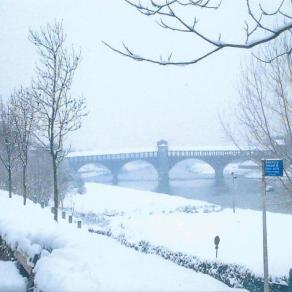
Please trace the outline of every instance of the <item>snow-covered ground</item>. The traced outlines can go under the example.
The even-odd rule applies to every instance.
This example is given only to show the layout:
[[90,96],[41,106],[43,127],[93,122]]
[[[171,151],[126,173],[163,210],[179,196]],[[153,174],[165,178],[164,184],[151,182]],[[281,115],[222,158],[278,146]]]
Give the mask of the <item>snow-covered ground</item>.
[[[87,192],[83,195],[73,195],[65,201],[65,205],[69,208],[73,206],[76,213],[95,213],[98,218],[92,227],[100,230],[109,230],[116,236],[122,235],[130,242],[147,241],[155,245],[161,245],[173,251],[178,251],[215,262],[214,237],[219,234],[221,241],[219,247],[219,261],[240,264],[249,268],[257,274],[262,275],[262,214],[258,211],[237,209],[235,215],[230,208],[222,210],[217,206],[201,201],[191,200],[179,197],[97,184],[86,184]],[[278,213],[267,213],[268,225],[268,240],[270,272],[273,276],[286,276],[292,266],[292,255],[291,251],[292,241],[292,234],[286,230],[292,230],[292,216]]]
[[18,271],[14,262],[6,261],[0,261],[0,292],[25,292],[26,290],[26,279],[21,276]]
[[[31,258],[36,254],[42,254],[34,268],[36,285],[39,290],[44,291],[234,291],[222,283],[209,276],[178,266],[155,255],[146,255],[123,246],[113,239],[89,233],[86,228],[77,229],[75,224],[70,224],[61,219],[58,224],[53,221],[53,216],[48,208],[43,209],[38,205],[28,201],[26,206],[22,206],[22,198],[16,195],[10,200],[6,191],[0,191],[0,235],[13,249],[17,249]],[[94,193],[98,191],[95,209],[104,211],[118,210],[125,213],[132,214],[144,208],[155,211],[159,213],[166,204],[169,210],[174,210],[178,207],[184,206],[187,200],[178,198],[177,200],[166,199],[162,196],[156,200],[152,197],[147,198],[147,192],[141,202],[138,192],[135,200],[132,193],[127,197],[123,195],[123,191],[115,191],[111,188],[114,193],[111,197],[107,196],[112,192],[101,185],[97,186],[91,185],[88,190]],[[119,200],[112,201],[119,192],[121,196]],[[198,206],[204,206],[204,202],[197,202]],[[86,204],[77,208],[90,208]],[[75,202],[78,203],[79,197],[74,197]],[[86,202],[87,194],[83,198]]]
[[77,195],[74,193],[68,194],[64,202],[64,207],[68,208],[72,208],[81,213],[95,213],[104,214],[109,216],[114,215],[125,215],[125,217],[133,215],[147,215],[156,213],[160,214],[166,212],[173,212],[184,209],[185,207],[189,208],[193,208],[204,211],[217,211],[221,209],[219,206],[208,203],[204,201],[192,200],[177,196],[173,196],[146,191],[143,191],[95,183],[86,183],[85,187],[86,189],[86,194],[82,195]]

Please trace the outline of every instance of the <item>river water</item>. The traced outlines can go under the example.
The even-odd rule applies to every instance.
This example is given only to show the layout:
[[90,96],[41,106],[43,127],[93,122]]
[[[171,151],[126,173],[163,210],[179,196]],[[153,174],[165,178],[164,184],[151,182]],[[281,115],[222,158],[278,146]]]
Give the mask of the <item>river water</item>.
[[[224,208],[233,208],[233,204],[237,208],[261,210],[263,187],[260,177],[259,171],[249,171],[236,169],[238,173],[237,178],[233,180],[231,174],[232,168],[225,170],[223,181],[217,182],[214,178],[214,172],[206,166],[200,164],[186,165],[182,164],[173,171],[170,172],[170,183],[165,193],[193,199],[202,200],[222,206]],[[140,167],[130,167],[121,172],[119,176],[119,186],[143,190],[157,191],[158,186],[156,173],[151,167],[143,165]],[[267,193],[267,210],[275,212],[288,213],[292,214],[292,194],[283,188],[281,182],[268,180],[267,184],[272,186],[272,190]],[[84,175],[83,180],[90,182],[98,182],[111,184],[111,177],[110,173],[99,174],[93,172],[89,175]]]

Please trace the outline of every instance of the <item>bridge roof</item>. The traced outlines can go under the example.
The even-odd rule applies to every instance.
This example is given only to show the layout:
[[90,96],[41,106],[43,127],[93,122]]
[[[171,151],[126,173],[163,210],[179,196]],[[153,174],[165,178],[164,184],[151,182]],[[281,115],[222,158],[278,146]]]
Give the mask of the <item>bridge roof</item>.
[[[150,148],[142,148],[120,149],[110,149],[106,150],[84,151],[79,151],[71,152],[66,156],[69,157],[92,156],[103,155],[120,154],[133,153],[150,152],[157,151],[157,148],[152,148],[148,147]],[[229,151],[238,150],[234,145],[230,145],[218,146],[211,145],[213,146],[173,146],[169,147],[169,151]],[[249,147],[245,147],[241,150],[250,150],[253,148]]]

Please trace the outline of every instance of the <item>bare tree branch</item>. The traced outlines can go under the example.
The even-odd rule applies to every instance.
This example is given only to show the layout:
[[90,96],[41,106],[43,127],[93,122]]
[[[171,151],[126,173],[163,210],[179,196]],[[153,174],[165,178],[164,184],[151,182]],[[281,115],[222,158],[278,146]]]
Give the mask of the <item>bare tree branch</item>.
[[[239,114],[237,119],[247,134],[258,147],[271,150],[275,157],[280,157],[284,159],[285,173],[285,178],[281,181],[288,189],[292,190],[292,96],[291,92],[292,76],[292,57],[290,53],[277,58],[272,62],[264,63],[257,59],[253,59],[246,67],[242,74],[241,84],[239,93],[241,98],[238,107]],[[270,59],[274,56],[292,46],[292,37],[290,33],[278,39],[275,47],[267,46],[258,52],[262,59]],[[228,130],[226,135],[230,136]]]
[[[107,42],[103,41],[104,44],[114,52],[137,61],[144,61],[161,65],[189,65],[194,64],[225,48],[248,49],[267,43],[275,39],[292,29],[292,16],[285,11],[283,11],[286,0],[282,0],[278,7],[273,11],[269,12],[264,8],[262,4],[259,4],[258,11],[254,11],[250,0],[246,0],[247,13],[249,17],[249,21],[252,25],[246,21],[245,26],[246,38],[244,42],[238,43],[225,41],[221,39],[221,32],[218,39],[213,39],[198,30],[196,27],[198,20],[194,17],[193,23],[188,23],[187,19],[185,19],[177,13],[178,7],[188,9],[191,7],[196,8],[217,10],[221,8],[221,1],[207,0],[166,0],[160,3],[150,0],[149,6],[128,0],[124,1],[146,16],[160,16],[159,26],[165,29],[171,30],[175,32],[190,33],[197,38],[213,47],[209,50],[201,55],[190,60],[174,61],[167,58],[160,57],[159,59],[148,58],[130,50],[127,45],[123,45],[123,49],[119,49],[114,47]],[[281,19],[281,24],[277,25],[268,26],[265,20],[268,18],[275,21]],[[261,33],[263,37],[252,38],[257,32]],[[287,7],[292,10],[292,3],[288,1]],[[173,24],[168,24],[167,19],[172,20]],[[281,54],[291,54],[291,50]],[[276,58],[277,56],[272,57]]]

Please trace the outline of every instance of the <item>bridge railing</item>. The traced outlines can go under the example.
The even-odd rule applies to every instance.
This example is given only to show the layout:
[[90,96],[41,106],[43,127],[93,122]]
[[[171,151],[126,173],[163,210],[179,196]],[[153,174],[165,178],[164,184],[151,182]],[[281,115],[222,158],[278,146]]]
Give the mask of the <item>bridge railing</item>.
[[69,157],[69,160],[73,161],[84,162],[94,162],[103,161],[116,160],[141,159],[157,157],[157,151],[153,151],[151,152],[147,152],[127,153],[107,154],[96,155],[82,156],[75,156]]
[[224,151],[219,151],[221,150],[215,151],[207,151],[209,150],[201,151],[197,151],[199,150],[193,151],[185,151],[180,150],[176,151],[177,150],[173,150],[168,152],[169,156],[174,157],[205,157],[224,156],[238,156],[242,154],[242,152],[238,150]]

